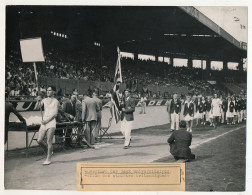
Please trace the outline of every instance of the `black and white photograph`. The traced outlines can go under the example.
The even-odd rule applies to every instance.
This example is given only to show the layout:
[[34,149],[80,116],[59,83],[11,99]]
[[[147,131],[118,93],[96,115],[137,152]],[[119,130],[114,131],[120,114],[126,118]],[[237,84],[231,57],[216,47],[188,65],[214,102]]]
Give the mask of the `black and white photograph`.
[[76,162],[110,163],[185,163],[185,192],[245,192],[247,188],[247,145],[249,140],[247,134],[247,108],[248,28],[248,6],[239,5],[211,6],[189,6],[151,5],[85,5],[46,5],[8,4],[4,5],[5,15],[5,39],[5,62],[2,66],[4,81],[3,87],[5,95],[3,108],[5,117],[3,137],[4,190],[53,190],[76,191]]

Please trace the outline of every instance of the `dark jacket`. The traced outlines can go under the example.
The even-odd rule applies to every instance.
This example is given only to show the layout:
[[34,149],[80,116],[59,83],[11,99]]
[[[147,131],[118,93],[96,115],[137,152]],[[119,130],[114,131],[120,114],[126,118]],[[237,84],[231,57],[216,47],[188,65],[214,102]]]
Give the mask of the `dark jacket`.
[[235,100],[235,112],[239,112],[240,110],[240,102],[237,100]]
[[231,101],[230,100],[229,107],[229,112],[231,112],[231,114],[234,110],[234,103]]
[[189,108],[188,105],[188,104],[186,101],[184,108],[184,115],[185,117],[188,113],[190,116],[193,116],[194,112],[194,105],[191,101],[189,104]]
[[246,110],[246,99],[243,99],[242,102],[242,109],[245,110]]
[[198,107],[198,110],[196,109],[198,111],[200,112],[198,113],[203,113],[204,111],[204,106],[202,102],[200,100],[200,103],[195,106]]
[[203,112],[206,112],[207,110],[207,101],[203,102],[205,103],[202,102],[203,106]]
[[62,110],[63,112],[71,115],[74,116],[76,115],[75,104],[76,103],[72,103],[70,102],[72,101],[69,100],[65,101],[62,105]]
[[174,113],[175,110],[176,114],[180,113],[181,111],[181,104],[180,100],[177,100],[176,104],[172,98],[172,100],[170,106],[170,112],[171,114]]
[[77,99],[75,106],[75,111],[76,115],[75,116],[75,120],[81,122],[82,120],[82,103],[78,100]]
[[169,137],[167,141],[170,145],[170,153],[175,157],[190,159],[191,157],[191,149],[188,147],[191,145],[192,139],[192,134],[188,132],[183,129],[175,131],[174,131],[170,137]]
[[128,100],[125,100],[125,104],[123,104],[122,108],[125,108],[125,111],[122,111],[121,116],[121,120],[125,119],[123,118],[125,117],[127,121],[132,121],[134,120],[134,116],[133,113],[135,110],[135,102],[133,98],[129,97]]
[[206,111],[208,111],[208,113],[211,109],[211,101],[208,101],[207,99],[206,104]]
[[243,106],[241,100],[237,100],[236,103],[236,111],[240,112],[241,111]]
[[222,105],[223,112],[227,112],[228,106],[228,101],[227,100],[223,100]]

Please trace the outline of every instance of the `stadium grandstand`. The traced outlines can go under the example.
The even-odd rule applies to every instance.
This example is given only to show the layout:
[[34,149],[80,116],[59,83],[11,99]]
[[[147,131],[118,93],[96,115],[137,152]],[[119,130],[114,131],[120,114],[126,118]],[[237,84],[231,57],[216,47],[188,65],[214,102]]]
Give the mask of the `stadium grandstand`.
[[[143,87],[148,87],[150,97],[166,98],[170,94],[176,92],[185,94],[189,93],[209,95],[215,92],[233,94],[242,90],[246,92],[246,67],[244,70],[244,63],[247,53],[246,44],[238,41],[200,12],[193,7],[146,7],[144,10],[138,7],[77,7],[73,6],[69,7],[59,6],[55,7],[45,6],[7,6],[6,49],[6,89],[11,96],[36,96],[38,90],[34,82],[35,77],[32,63],[23,63],[20,49],[19,40],[34,37],[42,37],[45,62],[37,63],[39,78],[39,83],[42,93],[49,83],[56,85],[59,95],[69,95],[73,88],[77,87],[81,93],[90,89],[99,89],[99,95],[104,97],[111,90],[113,85],[114,69],[116,61],[116,47],[119,46],[122,53],[122,67],[123,85],[122,89],[129,88],[138,96]],[[229,69],[229,63],[234,64],[233,69]],[[180,66],[176,66],[176,61],[181,61]],[[219,63],[218,69],[213,65]],[[66,13],[63,17],[61,13]],[[40,21],[38,25],[35,21]]]

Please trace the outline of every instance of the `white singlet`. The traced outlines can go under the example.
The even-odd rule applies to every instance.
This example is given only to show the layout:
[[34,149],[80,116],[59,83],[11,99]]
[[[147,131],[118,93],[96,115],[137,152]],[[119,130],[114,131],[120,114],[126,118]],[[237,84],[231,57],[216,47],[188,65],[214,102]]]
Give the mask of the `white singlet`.
[[[58,100],[54,98],[46,98],[42,100],[42,102],[44,105],[44,111],[43,120],[46,120],[50,118],[54,115],[58,113]],[[51,120],[51,121],[44,125],[41,124],[41,128],[43,125],[43,128],[46,130],[50,128],[56,128],[56,120],[55,118]]]

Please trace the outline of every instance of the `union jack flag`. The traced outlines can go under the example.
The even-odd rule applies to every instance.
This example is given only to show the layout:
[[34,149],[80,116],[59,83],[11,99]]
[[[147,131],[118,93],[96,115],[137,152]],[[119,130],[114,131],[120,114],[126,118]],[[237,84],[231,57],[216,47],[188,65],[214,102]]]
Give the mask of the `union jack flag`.
[[112,116],[115,120],[116,123],[118,123],[120,119],[120,113],[121,109],[119,93],[119,89],[120,85],[122,82],[121,64],[120,59],[120,51],[118,46],[117,50],[118,54],[117,64],[116,65],[114,81],[114,85],[111,97],[112,106],[110,111]]

